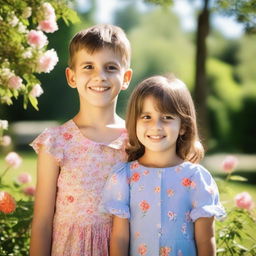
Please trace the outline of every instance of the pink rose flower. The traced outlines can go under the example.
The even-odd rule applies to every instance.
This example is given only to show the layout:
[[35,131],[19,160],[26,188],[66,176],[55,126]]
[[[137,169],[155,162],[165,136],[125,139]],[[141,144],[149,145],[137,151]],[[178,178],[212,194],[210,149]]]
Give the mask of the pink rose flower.
[[49,73],[54,67],[57,63],[58,61],[58,57],[56,51],[53,49],[46,51],[39,59],[38,61],[37,72],[41,73],[42,72]]
[[44,18],[49,19],[54,18],[55,20],[55,10],[50,3],[46,2],[47,3],[43,3],[42,6],[44,13]]
[[14,76],[14,75],[10,77],[8,81],[8,87],[11,89],[19,89],[22,85],[22,79],[18,76]]
[[38,97],[42,94],[43,94],[44,91],[43,91],[42,87],[38,84],[36,84],[30,92],[29,94],[34,97]]
[[5,158],[6,163],[11,167],[16,168],[18,168],[21,164],[22,163],[22,159],[18,154],[14,152],[10,152],[10,154],[9,152]]
[[39,29],[47,33],[52,33],[58,30],[58,26],[55,20],[56,19],[51,19],[47,20],[43,20],[39,22],[39,24],[38,29]]
[[225,172],[230,173],[235,169],[238,163],[238,161],[236,157],[229,155],[231,156],[227,156],[222,163],[222,168]]
[[48,42],[47,38],[42,31],[31,30],[28,34],[28,44],[32,46],[32,47],[36,47],[40,49],[44,47]]
[[3,136],[0,140],[0,144],[3,146],[9,146],[11,143],[11,137],[7,135]]
[[6,214],[9,214],[15,211],[16,207],[16,203],[14,198],[8,193],[4,191],[1,191],[0,194],[0,212],[2,212]]
[[25,184],[28,183],[32,181],[32,178],[30,174],[28,173],[22,173],[17,177],[17,181],[21,184]]
[[248,192],[244,192],[237,194],[234,199],[236,207],[249,210],[253,208],[254,204],[251,196]]
[[34,186],[30,186],[28,187],[27,187],[23,189],[23,193],[28,196],[34,196],[36,191],[35,187]]

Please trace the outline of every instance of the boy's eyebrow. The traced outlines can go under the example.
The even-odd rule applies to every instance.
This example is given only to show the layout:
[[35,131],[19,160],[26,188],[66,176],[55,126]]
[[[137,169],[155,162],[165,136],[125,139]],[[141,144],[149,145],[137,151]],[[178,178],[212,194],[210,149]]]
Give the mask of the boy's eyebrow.
[[[109,64],[114,65],[115,65],[119,67],[121,67],[121,66],[118,62],[114,61],[110,61],[103,64],[106,65],[111,65]],[[82,66],[90,64],[91,65],[95,63],[92,61],[84,61],[79,65]]]

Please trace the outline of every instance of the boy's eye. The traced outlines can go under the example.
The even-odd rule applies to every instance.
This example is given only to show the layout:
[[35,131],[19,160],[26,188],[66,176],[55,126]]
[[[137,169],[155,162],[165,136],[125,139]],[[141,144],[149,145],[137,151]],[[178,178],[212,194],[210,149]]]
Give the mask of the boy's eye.
[[89,64],[87,65],[86,65],[82,68],[85,69],[93,69],[93,65]]
[[108,65],[106,68],[107,71],[114,71],[118,70],[118,67],[117,67],[113,65]]

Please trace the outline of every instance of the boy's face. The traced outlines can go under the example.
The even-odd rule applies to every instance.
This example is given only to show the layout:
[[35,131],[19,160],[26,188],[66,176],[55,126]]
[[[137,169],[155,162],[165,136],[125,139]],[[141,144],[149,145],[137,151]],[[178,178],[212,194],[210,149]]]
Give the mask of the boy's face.
[[94,52],[93,54],[89,54],[86,50],[81,50],[76,53],[74,63],[74,69],[67,68],[66,71],[67,80],[70,86],[77,89],[80,97],[80,101],[99,107],[105,107],[115,103],[120,90],[125,90],[128,86],[131,79],[132,73],[131,69],[126,69],[121,61],[121,57],[114,53],[113,49],[104,48]]

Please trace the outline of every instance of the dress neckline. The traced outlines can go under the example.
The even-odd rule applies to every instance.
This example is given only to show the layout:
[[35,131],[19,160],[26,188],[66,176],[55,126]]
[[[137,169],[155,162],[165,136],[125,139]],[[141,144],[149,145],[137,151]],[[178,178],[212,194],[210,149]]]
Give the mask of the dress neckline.
[[175,169],[179,167],[182,167],[188,163],[191,163],[187,161],[184,161],[179,164],[173,166],[161,167],[152,167],[146,166],[138,162],[140,161],[136,160],[135,160],[131,162],[131,164],[134,163],[139,165],[137,166],[139,166],[146,169],[159,169],[157,170],[164,169]]
[[100,145],[107,146],[112,148],[119,149],[123,147],[124,140],[127,138],[127,133],[125,128],[123,129],[122,129],[121,133],[117,138],[112,141],[108,143],[93,141],[95,140],[90,139],[83,134],[80,129],[74,121],[73,119],[70,119],[69,123],[72,125],[77,132],[80,137],[84,139],[88,142],[95,145]]

